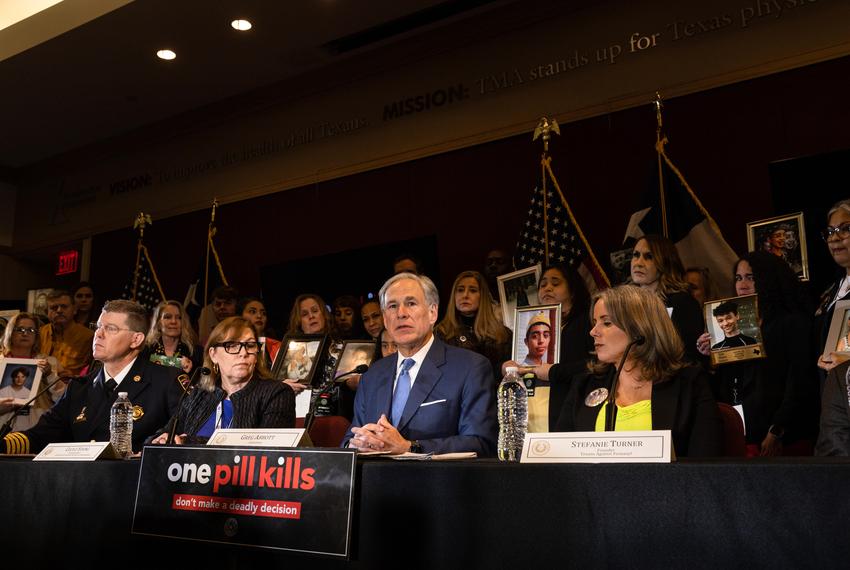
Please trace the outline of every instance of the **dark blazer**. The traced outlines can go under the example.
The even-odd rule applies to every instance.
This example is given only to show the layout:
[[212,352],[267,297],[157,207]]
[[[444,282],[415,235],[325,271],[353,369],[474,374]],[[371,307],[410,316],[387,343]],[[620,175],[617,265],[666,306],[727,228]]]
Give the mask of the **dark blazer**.
[[[263,428],[290,428],[295,426],[295,396],[293,390],[287,385],[279,381],[265,379],[253,378],[240,390],[230,396],[233,407],[233,420],[229,427],[242,429]],[[214,412],[218,405],[227,396],[220,386],[216,386],[212,392],[196,387],[192,393],[183,400],[179,412],[159,433],[170,431],[176,418],[178,422],[177,434],[187,433],[193,441],[203,441],[207,439],[194,437]]]
[[705,324],[700,304],[687,292],[675,292],[667,295],[665,301],[665,306],[672,309],[671,319],[683,342],[684,346],[686,359],[691,362],[708,365],[708,358],[700,354],[696,346],[696,340],[705,330]]
[[48,443],[69,442],[109,441],[109,429],[110,409],[119,392],[128,392],[128,398],[134,407],[134,418],[132,438],[134,452],[140,450],[146,438],[167,422],[176,410],[182,389],[177,379],[178,369],[158,365],[138,356],[131,369],[111,396],[107,397],[102,387],[102,382],[94,383],[103,376],[102,369],[70,382],[65,392],[56,404],[42,416],[36,425],[22,433],[29,439],[30,453],[39,453]]
[[823,391],[820,421],[820,430],[815,450],[815,456],[850,456],[850,376],[850,360],[832,369],[827,376]]
[[[668,381],[653,384],[651,400],[652,428],[658,430],[671,429],[675,453],[680,457],[713,457],[722,455],[722,425],[717,406],[708,384],[707,374],[701,367],[690,366],[683,369]],[[585,404],[585,397],[596,388],[609,388],[613,377],[611,373],[598,375],[587,372],[574,377],[570,384],[570,389],[554,431],[594,431],[601,405],[592,407]]]
[[[480,456],[494,456],[498,429],[496,417],[494,382],[492,366],[486,358],[471,351],[449,346],[436,337],[419,370],[397,429],[407,440],[418,440],[424,452],[441,453],[475,451]],[[380,359],[363,375],[355,397],[353,428],[377,422],[382,414],[390,417],[393,387],[398,359],[394,356]],[[346,447],[353,434],[350,427],[341,445]]]

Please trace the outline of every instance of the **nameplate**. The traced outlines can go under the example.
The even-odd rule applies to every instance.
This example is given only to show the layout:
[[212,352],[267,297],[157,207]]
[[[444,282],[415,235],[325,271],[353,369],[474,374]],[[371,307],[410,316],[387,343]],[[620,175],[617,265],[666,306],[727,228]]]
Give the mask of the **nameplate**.
[[221,428],[216,430],[208,440],[206,445],[226,446],[259,447],[297,447],[305,444],[305,428],[279,429],[227,429]]
[[94,461],[100,459],[114,459],[119,458],[108,441],[106,442],[76,443],[55,443],[47,445],[32,461]]
[[586,432],[532,433],[526,434],[520,463],[670,463],[672,455],[672,436],[670,430],[654,430],[652,431],[606,432]]
[[342,559],[350,557],[352,509],[356,460],[354,451],[343,449],[306,450],[257,448],[223,448],[180,446],[147,446],[142,455],[131,533],[307,553]]

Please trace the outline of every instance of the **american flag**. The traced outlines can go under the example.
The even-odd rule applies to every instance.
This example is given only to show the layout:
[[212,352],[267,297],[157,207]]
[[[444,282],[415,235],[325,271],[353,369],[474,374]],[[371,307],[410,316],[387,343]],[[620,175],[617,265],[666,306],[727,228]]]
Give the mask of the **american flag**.
[[[140,244],[140,249],[138,263],[130,277],[121,298],[132,300],[140,304],[151,312],[160,302],[166,300],[158,280],[146,247]],[[136,288],[135,295],[133,293],[134,282],[136,282]],[[139,278],[136,280],[136,272]]]
[[[545,204],[546,211],[544,215],[544,190],[542,185],[535,187],[527,214],[527,218],[520,232],[516,248],[517,267],[527,267],[540,263],[544,265],[558,263],[567,264],[577,269],[592,291],[610,286],[610,282],[592,252],[553,176],[546,189]],[[546,256],[546,243],[548,239],[548,260]],[[552,176],[548,165],[546,171]]]

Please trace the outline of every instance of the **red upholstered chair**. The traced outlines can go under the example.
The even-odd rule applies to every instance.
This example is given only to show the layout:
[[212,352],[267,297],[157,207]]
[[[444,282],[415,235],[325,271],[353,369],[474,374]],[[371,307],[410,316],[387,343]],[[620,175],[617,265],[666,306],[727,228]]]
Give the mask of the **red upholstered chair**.
[[342,416],[316,416],[309,432],[309,436],[315,447],[339,447],[340,444],[350,425],[349,420]]
[[747,452],[744,428],[743,422],[738,412],[731,405],[723,403],[718,403],[718,408],[723,424],[723,444],[724,456],[737,457],[747,457]]

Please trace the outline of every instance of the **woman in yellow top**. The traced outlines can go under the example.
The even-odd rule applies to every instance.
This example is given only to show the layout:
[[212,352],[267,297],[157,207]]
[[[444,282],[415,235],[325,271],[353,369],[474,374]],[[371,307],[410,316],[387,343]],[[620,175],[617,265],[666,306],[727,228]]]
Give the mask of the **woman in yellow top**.
[[[620,286],[597,293],[591,301],[592,336],[595,352],[588,371],[573,378],[556,426],[556,431],[605,431],[606,400],[618,366],[629,345],[633,344],[624,364],[616,390],[616,431],[667,429],[672,431],[674,449],[677,456],[722,456],[722,426],[716,403],[709,388],[707,374],[701,367],[691,366],[685,362],[683,345],[659,297],[644,289],[631,286]],[[645,340],[641,345],[634,341],[641,337]]]

